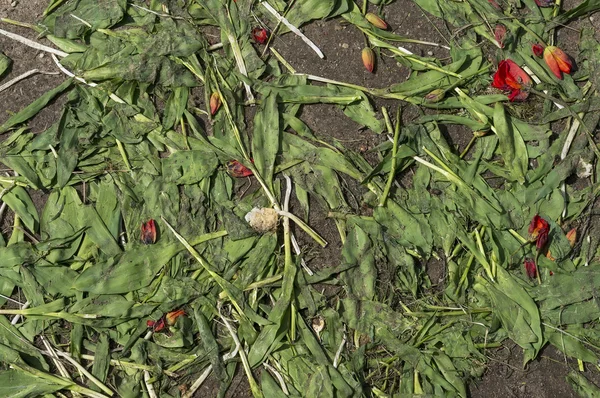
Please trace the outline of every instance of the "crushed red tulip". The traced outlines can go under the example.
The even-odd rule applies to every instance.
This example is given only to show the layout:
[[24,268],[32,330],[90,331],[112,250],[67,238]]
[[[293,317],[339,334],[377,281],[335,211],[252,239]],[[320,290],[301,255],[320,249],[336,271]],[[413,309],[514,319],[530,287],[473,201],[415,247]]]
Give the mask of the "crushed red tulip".
[[507,30],[505,26],[501,24],[497,24],[494,29],[494,36],[496,41],[500,47],[500,48],[504,48],[504,40],[506,36],[507,32]]
[[238,178],[252,176],[253,172],[248,168],[240,163],[239,161],[235,160],[229,160],[226,165],[227,172],[231,177]]
[[141,241],[145,244],[154,244],[156,241],[156,229],[155,222],[152,218],[150,220],[142,224],[141,229]]
[[527,275],[530,279],[536,278],[537,274],[537,268],[534,260],[529,258],[525,259],[524,264]]
[[147,320],[147,327],[151,329],[154,333],[161,332],[169,332],[168,327],[174,325],[178,317],[185,315],[185,311],[180,309],[179,310],[175,310],[168,313],[162,315],[160,319],[156,321],[151,320]]
[[562,73],[570,74],[573,65],[571,59],[564,51],[559,48],[555,46],[547,46],[544,50],[543,55],[546,63],[552,72],[558,79],[562,79]]
[[540,57],[542,57],[544,50],[544,46],[538,43],[532,45],[532,50],[535,56]]
[[550,228],[548,222],[537,214],[536,214],[532,220],[529,227],[528,232],[530,234],[531,238],[535,239],[537,249],[542,249],[546,244],[548,240],[548,235]]
[[494,76],[492,86],[505,91],[510,91],[509,98],[510,101],[522,101],[526,99],[529,94],[526,90],[532,83],[532,81],[528,74],[512,60],[508,59],[500,62],[498,69]]
[[160,332],[165,331],[166,324],[164,316],[159,319],[160,320],[155,321],[149,320],[147,322],[147,327],[152,329],[153,332]]
[[255,42],[259,43],[260,44],[265,44],[268,40],[268,31],[263,28],[257,27],[252,30],[252,36]]

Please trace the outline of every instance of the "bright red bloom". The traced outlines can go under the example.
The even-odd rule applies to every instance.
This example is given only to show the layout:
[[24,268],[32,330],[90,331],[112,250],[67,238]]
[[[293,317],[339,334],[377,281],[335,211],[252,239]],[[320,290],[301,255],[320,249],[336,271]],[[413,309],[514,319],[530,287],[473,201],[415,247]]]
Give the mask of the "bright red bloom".
[[570,74],[572,67],[572,62],[570,58],[564,51],[559,48],[555,46],[547,46],[543,53],[545,62],[548,66],[552,72],[558,79],[562,79],[562,72]]
[[227,173],[234,178],[239,178],[251,176],[254,174],[250,169],[246,167],[236,160],[231,160],[226,163]]
[[550,7],[554,5],[555,4],[555,0],[535,0],[536,4],[540,7]]
[[543,248],[547,244],[549,230],[550,230],[548,222],[537,214],[536,214],[532,220],[529,227],[528,231],[531,237],[536,240],[536,246],[538,250]]
[[263,28],[257,27],[252,30],[252,36],[255,42],[256,42],[260,44],[265,44],[268,40],[268,31]]
[[510,101],[523,101],[528,97],[528,93],[525,89],[532,84],[532,81],[528,74],[513,61],[509,59],[510,60],[504,60],[500,62],[498,69],[494,76],[492,86],[505,91],[510,91],[509,98]]
[[531,280],[537,276],[537,268],[534,260],[529,258],[526,258],[524,262],[525,269],[528,276]]
[[156,229],[155,222],[152,218],[150,220],[142,224],[141,229],[141,241],[145,244],[154,244],[156,241]]
[[494,37],[500,48],[504,48],[504,40],[506,36],[507,30],[505,26],[501,24],[497,24],[494,29]]
[[541,44],[537,43],[532,45],[532,50],[535,56],[540,57],[542,57],[544,50],[544,46]]

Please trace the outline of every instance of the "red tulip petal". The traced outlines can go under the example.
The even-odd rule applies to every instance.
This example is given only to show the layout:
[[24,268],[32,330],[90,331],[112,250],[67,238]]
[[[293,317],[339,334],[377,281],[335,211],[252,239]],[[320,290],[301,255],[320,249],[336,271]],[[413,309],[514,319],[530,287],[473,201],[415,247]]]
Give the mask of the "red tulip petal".
[[558,79],[562,79],[562,73],[557,61],[553,55],[551,50],[552,46],[548,46],[544,51],[543,56],[544,54],[544,59],[547,65],[552,72]]

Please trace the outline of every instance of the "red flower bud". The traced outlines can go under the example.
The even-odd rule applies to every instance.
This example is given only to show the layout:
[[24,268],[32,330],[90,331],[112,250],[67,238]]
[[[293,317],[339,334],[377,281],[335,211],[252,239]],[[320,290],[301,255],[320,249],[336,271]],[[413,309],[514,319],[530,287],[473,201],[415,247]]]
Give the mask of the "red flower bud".
[[383,29],[388,29],[388,24],[381,18],[377,15],[373,13],[366,13],[365,17],[371,24],[378,28]]
[[540,57],[542,57],[544,50],[544,46],[538,43],[532,45],[532,50],[535,56]]
[[211,116],[214,116],[220,107],[221,105],[221,99],[218,93],[219,92],[213,92],[211,95],[209,103]]
[[535,278],[537,275],[537,268],[534,260],[529,258],[526,258],[524,262],[525,269],[528,277],[531,279]]
[[155,220],[151,219],[145,223],[142,224],[141,229],[141,241],[145,244],[154,244],[156,241],[156,233]]
[[265,44],[268,40],[269,33],[266,29],[258,27],[257,27],[252,30],[252,36],[255,42],[259,43],[260,44]]
[[371,73],[374,71],[375,63],[375,55],[372,49],[368,47],[366,47],[362,50],[362,54],[361,54],[364,67]]

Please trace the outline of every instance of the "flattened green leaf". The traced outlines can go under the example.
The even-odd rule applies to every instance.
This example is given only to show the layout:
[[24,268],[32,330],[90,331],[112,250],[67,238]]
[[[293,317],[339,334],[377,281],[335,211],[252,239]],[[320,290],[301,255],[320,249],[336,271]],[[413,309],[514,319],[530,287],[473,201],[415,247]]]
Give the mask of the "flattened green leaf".
[[9,118],[4,124],[0,126],[0,134],[1,134],[7,131],[11,128],[26,121],[34,116],[51,101],[57,96],[70,87],[74,79],[71,78],[66,80],[55,88],[48,91],[20,111]]
[[252,154],[256,168],[267,184],[272,190],[273,174],[276,156],[279,150],[280,142],[280,118],[277,101],[277,93],[270,93],[264,99],[261,108],[255,117],[252,144]]
[[525,143],[518,129],[511,123],[506,114],[502,103],[496,103],[494,110],[494,116],[493,121],[495,128],[495,132],[499,138],[499,146],[503,156],[505,165],[511,172],[513,178],[522,183],[525,181],[525,176],[528,166],[528,157]]

